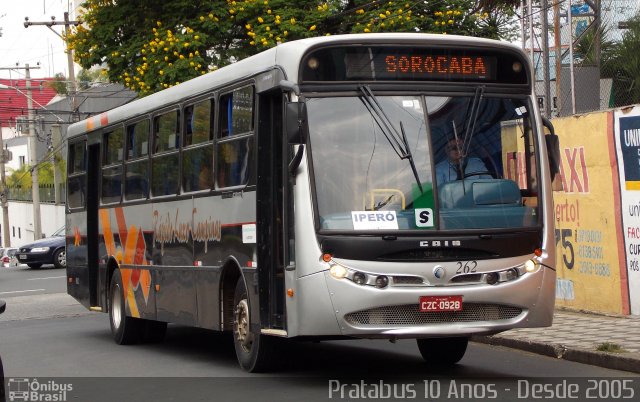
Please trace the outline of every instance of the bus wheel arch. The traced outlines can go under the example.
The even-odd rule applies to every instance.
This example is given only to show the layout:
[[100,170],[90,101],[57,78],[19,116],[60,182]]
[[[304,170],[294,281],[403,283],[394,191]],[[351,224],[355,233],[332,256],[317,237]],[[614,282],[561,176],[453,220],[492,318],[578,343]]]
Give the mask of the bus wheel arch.
[[109,314],[111,331],[115,342],[122,345],[137,343],[143,336],[145,330],[144,321],[140,319],[128,316],[126,313],[126,300],[123,289],[122,277],[119,269],[115,269],[111,278],[109,289],[109,297],[110,303]]
[[229,260],[222,268],[220,283],[220,323],[222,331],[230,331],[233,329],[234,309],[234,294],[236,286],[239,280],[244,280],[238,263],[234,260]]
[[112,296],[110,292],[111,287],[111,283],[113,279],[114,272],[119,269],[119,265],[114,257],[110,257],[107,262],[106,273],[106,280],[104,286],[104,291],[106,302],[106,308],[105,312],[109,312],[111,308],[112,302],[111,298]]
[[269,371],[277,366],[277,358],[279,339],[262,334],[258,326],[251,326],[251,301],[249,297],[244,279],[241,275],[238,279],[234,292],[233,329],[233,337],[234,347],[239,364],[245,371],[252,372],[264,372]]

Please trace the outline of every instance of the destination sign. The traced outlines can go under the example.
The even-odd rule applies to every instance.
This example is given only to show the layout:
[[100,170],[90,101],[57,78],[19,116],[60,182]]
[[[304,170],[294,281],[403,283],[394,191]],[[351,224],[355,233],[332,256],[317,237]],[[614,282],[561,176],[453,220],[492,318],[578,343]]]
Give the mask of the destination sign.
[[491,82],[513,84],[528,84],[529,80],[525,66],[526,60],[521,59],[517,53],[498,49],[436,48],[409,46],[393,46],[374,45],[370,46],[345,46],[317,49],[303,59],[301,70],[303,82],[332,81],[412,81],[463,82]]

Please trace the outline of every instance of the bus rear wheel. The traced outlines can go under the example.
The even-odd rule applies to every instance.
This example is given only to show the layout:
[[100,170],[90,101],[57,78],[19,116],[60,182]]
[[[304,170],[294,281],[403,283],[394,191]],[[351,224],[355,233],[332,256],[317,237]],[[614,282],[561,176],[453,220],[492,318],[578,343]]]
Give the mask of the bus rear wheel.
[[243,279],[240,277],[237,283],[234,294],[233,329],[234,346],[237,358],[240,365],[243,369],[249,372],[262,372],[270,370],[274,367],[275,344],[276,340],[271,337],[260,334],[259,329],[251,329],[251,311],[246,289]]
[[422,356],[428,364],[446,366],[453,365],[459,362],[463,357],[467,349],[469,338],[465,337],[452,337],[450,338],[435,338],[417,339],[417,345]]
[[126,315],[125,301],[122,282],[121,274],[119,270],[115,270],[112,277],[110,285],[110,301],[111,305],[109,311],[111,331],[115,341],[118,344],[133,344],[138,342],[144,334],[144,324],[143,320]]

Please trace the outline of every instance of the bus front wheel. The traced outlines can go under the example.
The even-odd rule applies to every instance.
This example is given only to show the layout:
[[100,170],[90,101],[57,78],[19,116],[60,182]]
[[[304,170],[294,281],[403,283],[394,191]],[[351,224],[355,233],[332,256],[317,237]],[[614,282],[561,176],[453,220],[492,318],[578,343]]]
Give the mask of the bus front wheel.
[[251,328],[250,306],[245,285],[242,277],[240,277],[237,283],[234,294],[233,331],[234,346],[238,361],[241,367],[248,372],[263,372],[273,368],[275,345],[276,340],[271,337],[260,334],[259,329]]
[[417,345],[422,356],[428,364],[439,365],[452,365],[458,363],[463,357],[466,351],[469,339],[466,337],[453,337],[451,338],[435,338],[417,339]]
[[115,270],[110,284],[110,293],[109,291],[111,305],[109,311],[111,331],[115,341],[118,344],[133,344],[138,342],[143,334],[144,330],[144,322],[140,319],[132,317],[128,317],[126,314],[125,302],[121,274],[119,270]]

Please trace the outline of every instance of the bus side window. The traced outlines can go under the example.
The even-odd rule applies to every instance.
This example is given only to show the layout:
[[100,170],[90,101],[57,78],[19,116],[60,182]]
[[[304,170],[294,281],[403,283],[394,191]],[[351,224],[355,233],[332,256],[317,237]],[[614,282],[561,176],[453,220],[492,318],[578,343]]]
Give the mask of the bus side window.
[[80,208],[85,206],[86,198],[86,190],[85,186],[86,174],[86,141],[81,141],[69,146],[68,167],[67,192],[67,203],[69,208]]
[[148,196],[148,185],[147,178],[149,175],[148,161],[149,127],[149,120],[145,119],[127,127],[127,155],[125,167],[124,193],[126,200],[146,199]]
[[217,164],[216,187],[219,188],[236,186],[248,183],[253,164],[252,159],[252,139],[254,123],[254,89],[251,85],[221,96],[220,101],[220,131],[216,156]]
[[179,157],[178,148],[179,150],[180,126],[180,112],[177,110],[172,110],[155,117],[153,121],[154,149],[154,153],[152,157],[151,188],[151,195],[155,197],[174,194],[178,194],[179,188]]
[[103,140],[102,180],[101,185],[102,190],[101,199],[103,203],[112,203],[120,201],[122,193],[122,168],[124,137],[124,132],[121,126],[103,135]]
[[185,106],[184,113],[185,118],[184,127],[184,140],[182,156],[182,173],[181,180],[183,190],[187,192],[197,191],[211,189],[213,185],[213,153],[212,136],[213,100],[208,99],[193,105]]

